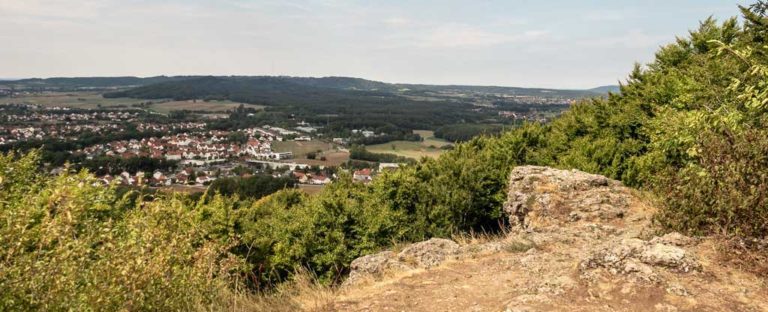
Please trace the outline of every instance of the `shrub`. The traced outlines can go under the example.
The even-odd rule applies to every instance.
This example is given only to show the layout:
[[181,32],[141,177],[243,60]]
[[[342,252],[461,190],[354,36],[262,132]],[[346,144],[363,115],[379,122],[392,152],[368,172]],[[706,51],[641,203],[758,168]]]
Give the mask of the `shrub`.
[[709,133],[704,136],[698,161],[684,168],[680,171],[668,172],[660,184],[659,191],[666,195],[666,204],[656,218],[664,225],[676,230],[693,234],[717,233],[729,235],[760,237],[768,233],[768,131],[760,130],[750,130],[734,136]]
[[0,309],[27,310],[189,310],[213,302],[221,292],[230,285],[229,273],[237,269],[239,261],[228,256],[224,245],[205,239],[206,235],[193,221],[192,213],[179,198],[171,198],[148,202],[140,201],[134,206],[129,206],[126,197],[118,198],[113,187],[99,187],[97,180],[84,171],[76,174],[65,172],[55,177],[47,177],[38,173],[39,155],[33,153],[19,158],[11,154],[0,156],[0,276]]

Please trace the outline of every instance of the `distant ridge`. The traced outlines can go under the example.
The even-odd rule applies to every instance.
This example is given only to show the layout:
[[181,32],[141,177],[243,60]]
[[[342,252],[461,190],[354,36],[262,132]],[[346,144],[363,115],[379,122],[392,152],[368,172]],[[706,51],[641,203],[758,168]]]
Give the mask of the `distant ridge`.
[[617,91],[619,86],[607,86],[586,90],[576,90],[545,88],[530,88],[499,86],[460,85],[434,85],[424,84],[390,83],[368,80],[360,78],[331,76],[325,77],[258,76],[171,76],[137,77],[128,76],[116,77],[55,77],[51,78],[7,79],[0,78],[0,85],[7,85],[19,88],[27,88],[57,90],[96,89],[120,89],[153,85],[167,83],[178,83],[182,85],[188,83],[199,83],[201,79],[217,78],[231,82],[256,81],[271,83],[286,83],[315,88],[335,89],[365,91],[394,92],[405,90],[420,91],[447,91],[485,93],[494,93],[512,95],[540,95],[545,94],[573,98],[594,96]]
[[616,85],[608,85],[606,86],[602,86],[594,88],[587,90],[592,92],[604,94],[611,93],[619,93],[620,91],[620,86]]

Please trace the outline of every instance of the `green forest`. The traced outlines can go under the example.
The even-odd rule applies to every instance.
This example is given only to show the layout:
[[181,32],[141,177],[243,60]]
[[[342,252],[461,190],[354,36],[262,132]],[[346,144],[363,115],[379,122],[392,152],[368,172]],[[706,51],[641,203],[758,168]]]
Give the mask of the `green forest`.
[[[381,175],[368,185],[353,183],[347,174],[313,197],[289,187],[258,200],[236,195],[237,185],[222,186],[228,195],[208,194],[200,199],[160,194],[140,197],[118,194],[117,189],[98,186],[89,172],[69,170],[52,177],[39,171],[39,152],[24,154],[7,153],[0,160],[0,307],[22,310],[186,310],[228,305],[251,293],[268,292],[302,268],[313,273],[321,284],[336,285],[344,279],[352,259],[401,243],[471,231],[502,231],[505,219],[501,212],[509,173],[514,166],[528,164],[578,169],[620,180],[627,185],[656,194],[660,200],[656,222],[665,229],[696,235],[720,235],[738,237],[762,237],[768,228],[768,6],[762,2],[743,9],[743,23],[734,18],[723,21],[706,19],[688,35],[660,48],[651,64],[637,65],[616,94],[581,101],[547,124],[528,123],[494,136],[479,136],[459,145],[436,159],[425,159]],[[330,105],[349,105],[343,96],[326,102]]]

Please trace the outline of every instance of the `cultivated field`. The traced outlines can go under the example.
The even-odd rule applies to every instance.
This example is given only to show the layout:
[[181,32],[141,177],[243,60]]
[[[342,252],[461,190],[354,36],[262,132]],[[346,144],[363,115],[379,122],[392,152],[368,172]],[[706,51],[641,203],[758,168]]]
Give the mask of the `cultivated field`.
[[[155,103],[148,106],[149,109],[156,112],[166,114],[172,111],[185,110],[215,112],[223,112],[236,109],[241,103],[229,101],[211,101],[207,102],[201,101],[171,101],[169,102]],[[264,106],[248,104],[242,104],[249,108],[262,109]]]
[[429,157],[436,158],[445,151],[440,149],[440,147],[451,144],[450,142],[440,139],[434,137],[434,132],[426,130],[416,130],[413,132],[420,135],[425,139],[421,142],[403,141],[396,141],[380,144],[367,146],[366,149],[371,152],[378,153],[387,153],[416,159],[420,159],[422,157]]
[[102,97],[100,92],[45,92],[41,94],[10,98],[5,97],[0,99],[0,104],[33,104],[51,107],[55,106],[88,109],[93,109],[101,107],[105,108],[114,107],[124,107],[129,108],[134,104],[145,102],[144,100],[127,98],[123,98],[107,99]]
[[[11,98],[0,98],[0,105],[13,103],[20,104],[35,104],[50,107],[59,106],[83,109],[112,108],[118,109],[123,108],[142,108],[159,113],[166,114],[172,111],[181,110],[187,110],[211,112],[223,112],[237,108],[241,104],[230,101],[212,101],[208,102],[200,101],[179,101],[157,100],[148,100],[128,98],[103,98],[100,92],[45,92],[40,94]],[[259,109],[264,107],[259,105],[243,104],[249,107]],[[143,107],[133,107],[136,105],[150,102],[154,103]]]

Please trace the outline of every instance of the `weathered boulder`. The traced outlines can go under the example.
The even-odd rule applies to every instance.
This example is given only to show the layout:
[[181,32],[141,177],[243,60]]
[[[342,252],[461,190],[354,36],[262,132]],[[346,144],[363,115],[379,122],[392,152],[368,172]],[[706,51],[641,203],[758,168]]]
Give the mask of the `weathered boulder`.
[[672,232],[664,235],[660,237],[656,237],[651,240],[652,243],[658,243],[676,246],[681,247],[689,246],[695,243],[694,239],[676,232]]
[[458,244],[451,240],[439,238],[432,238],[432,239],[410,245],[401,251],[398,255],[398,259],[402,262],[421,268],[429,268],[438,265],[450,257],[456,255],[460,252],[460,248]]
[[391,251],[385,251],[370,255],[363,256],[353,260],[350,266],[350,276],[342,283],[346,286],[357,284],[366,278],[377,278],[382,276],[384,272],[398,271],[402,271],[419,268],[430,268],[438,265],[451,257],[457,256],[462,250],[456,242],[446,239],[434,238],[429,240],[409,245],[398,254]]
[[390,251],[385,251],[375,254],[363,256],[353,260],[350,266],[351,271],[349,277],[345,280],[344,284],[347,285],[355,284],[366,277],[381,277],[382,273],[389,271],[404,270],[411,269],[406,265],[398,261],[394,252]]
[[682,248],[673,245],[650,241],[645,241],[635,238],[629,238],[616,241],[612,241],[590,254],[579,266],[582,271],[603,268],[613,274],[621,274],[632,275],[643,280],[656,280],[655,268],[661,268],[675,272],[684,273],[700,270],[701,266],[693,255]]
[[620,182],[598,175],[591,174],[575,170],[561,170],[547,167],[529,166],[520,166],[513,169],[510,175],[509,182],[508,199],[504,206],[505,211],[514,230],[530,230],[539,227],[562,223],[583,221],[587,222],[600,221],[607,221],[623,218],[627,210],[630,200],[630,196]]

